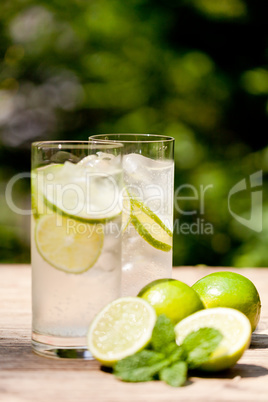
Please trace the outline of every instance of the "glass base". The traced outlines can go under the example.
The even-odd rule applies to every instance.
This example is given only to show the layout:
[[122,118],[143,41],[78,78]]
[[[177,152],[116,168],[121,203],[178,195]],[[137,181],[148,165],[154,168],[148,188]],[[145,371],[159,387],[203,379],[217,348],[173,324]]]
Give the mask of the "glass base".
[[86,360],[92,360],[94,359],[92,355],[85,345],[85,338],[70,338],[58,337],[49,335],[45,335],[34,332],[32,334],[32,348],[35,353],[39,355],[51,358],[81,359]]

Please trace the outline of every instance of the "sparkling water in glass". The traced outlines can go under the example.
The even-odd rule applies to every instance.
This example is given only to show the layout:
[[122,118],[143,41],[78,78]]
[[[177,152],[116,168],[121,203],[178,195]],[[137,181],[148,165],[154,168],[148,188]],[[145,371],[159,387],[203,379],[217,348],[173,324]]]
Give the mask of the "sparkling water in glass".
[[122,146],[114,144],[100,144],[89,142],[62,142],[40,142],[32,144],[32,236],[31,245],[32,267],[32,347],[36,353],[51,357],[92,358],[86,346],[86,334],[90,323],[97,312],[107,304],[120,296],[121,272],[121,205],[120,198],[122,191]]
[[122,234],[122,296],[136,296],[143,286],[156,279],[172,277],[172,247],[173,213],[174,173],[174,138],[160,135],[142,134],[103,134],[89,137],[91,141],[100,140],[113,141],[124,145],[123,167],[124,173],[123,213]]

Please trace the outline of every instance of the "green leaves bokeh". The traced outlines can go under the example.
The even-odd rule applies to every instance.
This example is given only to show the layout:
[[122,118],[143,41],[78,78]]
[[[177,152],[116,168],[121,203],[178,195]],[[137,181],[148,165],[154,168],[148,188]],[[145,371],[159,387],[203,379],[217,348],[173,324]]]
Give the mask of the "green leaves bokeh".
[[[266,178],[268,167],[267,126],[267,97],[268,91],[266,15],[263,1],[258,3],[242,0],[189,0],[164,1],[160,0],[130,0],[126,2],[118,0],[49,0],[3,0],[0,5],[0,196],[1,200],[0,221],[0,262],[29,262],[29,217],[12,212],[6,202],[5,191],[8,182],[16,173],[30,171],[30,143],[35,140],[70,139],[86,139],[90,134],[113,132],[157,133],[175,136],[176,140],[175,158],[176,168],[175,189],[179,189],[177,202],[179,206],[175,212],[174,265],[193,265],[198,264],[244,266],[267,266],[268,212]],[[228,193],[234,185],[245,178],[249,188],[233,197],[232,208],[239,216],[249,219],[251,206],[249,176],[257,171],[262,171],[263,181],[262,229],[259,233],[236,221],[228,209]],[[25,179],[14,186],[14,202],[22,209],[29,208],[29,182]]]

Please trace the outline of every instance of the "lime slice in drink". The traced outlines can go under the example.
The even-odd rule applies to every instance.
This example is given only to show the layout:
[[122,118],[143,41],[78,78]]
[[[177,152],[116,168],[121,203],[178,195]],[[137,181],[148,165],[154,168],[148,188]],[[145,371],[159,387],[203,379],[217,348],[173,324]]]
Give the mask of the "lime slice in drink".
[[113,219],[121,213],[120,202],[120,192],[118,187],[117,178],[120,182],[120,170],[111,169],[106,172],[100,171],[95,167],[79,164],[74,164],[66,161],[61,170],[58,171],[53,180],[50,180],[45,183],[43,191],[45,203],[56,212],[63,215],[83,222],[96,223],[108,221]]
[[123,234],[125,230],[126,230],[131,221],[131,203],[129,194],[127,190],[125,189],[123,189],[122,196],[122,222],[121,229]]
[[187,317],[178,323],[175,327],[176,341],[179,345],[183,342],[184,338],[192,332],[204,327],[214,328],[220,331],[223,336],[223,338],[219,345],[209,358],[209,361],[201,365],[200,369],[207,371],[220,371],[231,367],[238,361],[250,344],[251,336],[251,324],[247,317],[239,311],[231,308],[223,308],[219,307],[209,309],[201,310]]
[[109,304],[97,314],[90,326],[87,336],[87,342],[88,348],[94,357],[106,366],[113,366],[116,362],[141,350],[150,342],[153,330],[156,320],[156,313],[152,306],[146,301],[137,297],[124,297],[115,300]]
[[51,164],[43,167],[37,168],[32,170],[31,175],[31,193],[32,211],[35,218],[38,219],[40,216],[45,214],[48,207],[44,202],[43,192],[44,184],[50,179],[55,177],[55,174],[64,166],[61,164]]
[[67,273],[78,274],[86,271],[94,265],[98,258],[102,250],[104,235],[102,225],[98,224],[93,225],[81,223],[70,218],[66,218],[51,212],[51,215],[45,215],[37,221],[35,233],[35,239],[37,248],[41,256],[52,266]]
[[138,233],[151,245],[157,249],[167,252],[171,250],[172,246],[172,233],[155,213],[141,202],[134,198],[131,198],[131,221]]

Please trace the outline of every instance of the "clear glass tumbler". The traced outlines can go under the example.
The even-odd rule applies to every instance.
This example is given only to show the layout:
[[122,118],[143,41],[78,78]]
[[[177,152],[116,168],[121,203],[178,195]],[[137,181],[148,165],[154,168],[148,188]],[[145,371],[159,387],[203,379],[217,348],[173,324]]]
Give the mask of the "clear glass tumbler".
[[150,282],[157,279],[171,277],[172,271],[173,194],[174,190],[174,138],[166,136],[149,134],[101,134],[89,137],[91,141],[99,140],[119,142],[124,145],[123,155],[124,186],[122,235],[122,296],[136,296],[141,288]]
[[31,175],[32,193],[32,231],[31,248],[32,270],[32,347],[36,353],[51,357],[82,358],[88,359],[92,358],[86,346],[86,334],[90,323],[96,313],[108,303],[120,296],[121,268],[121,241],[120,234],[122,215],[120,197],[122,193],[123,176],[122,171],[122,145],[84,141],[56,141],[54,142],[37,142],[32,144],[32,171]]

